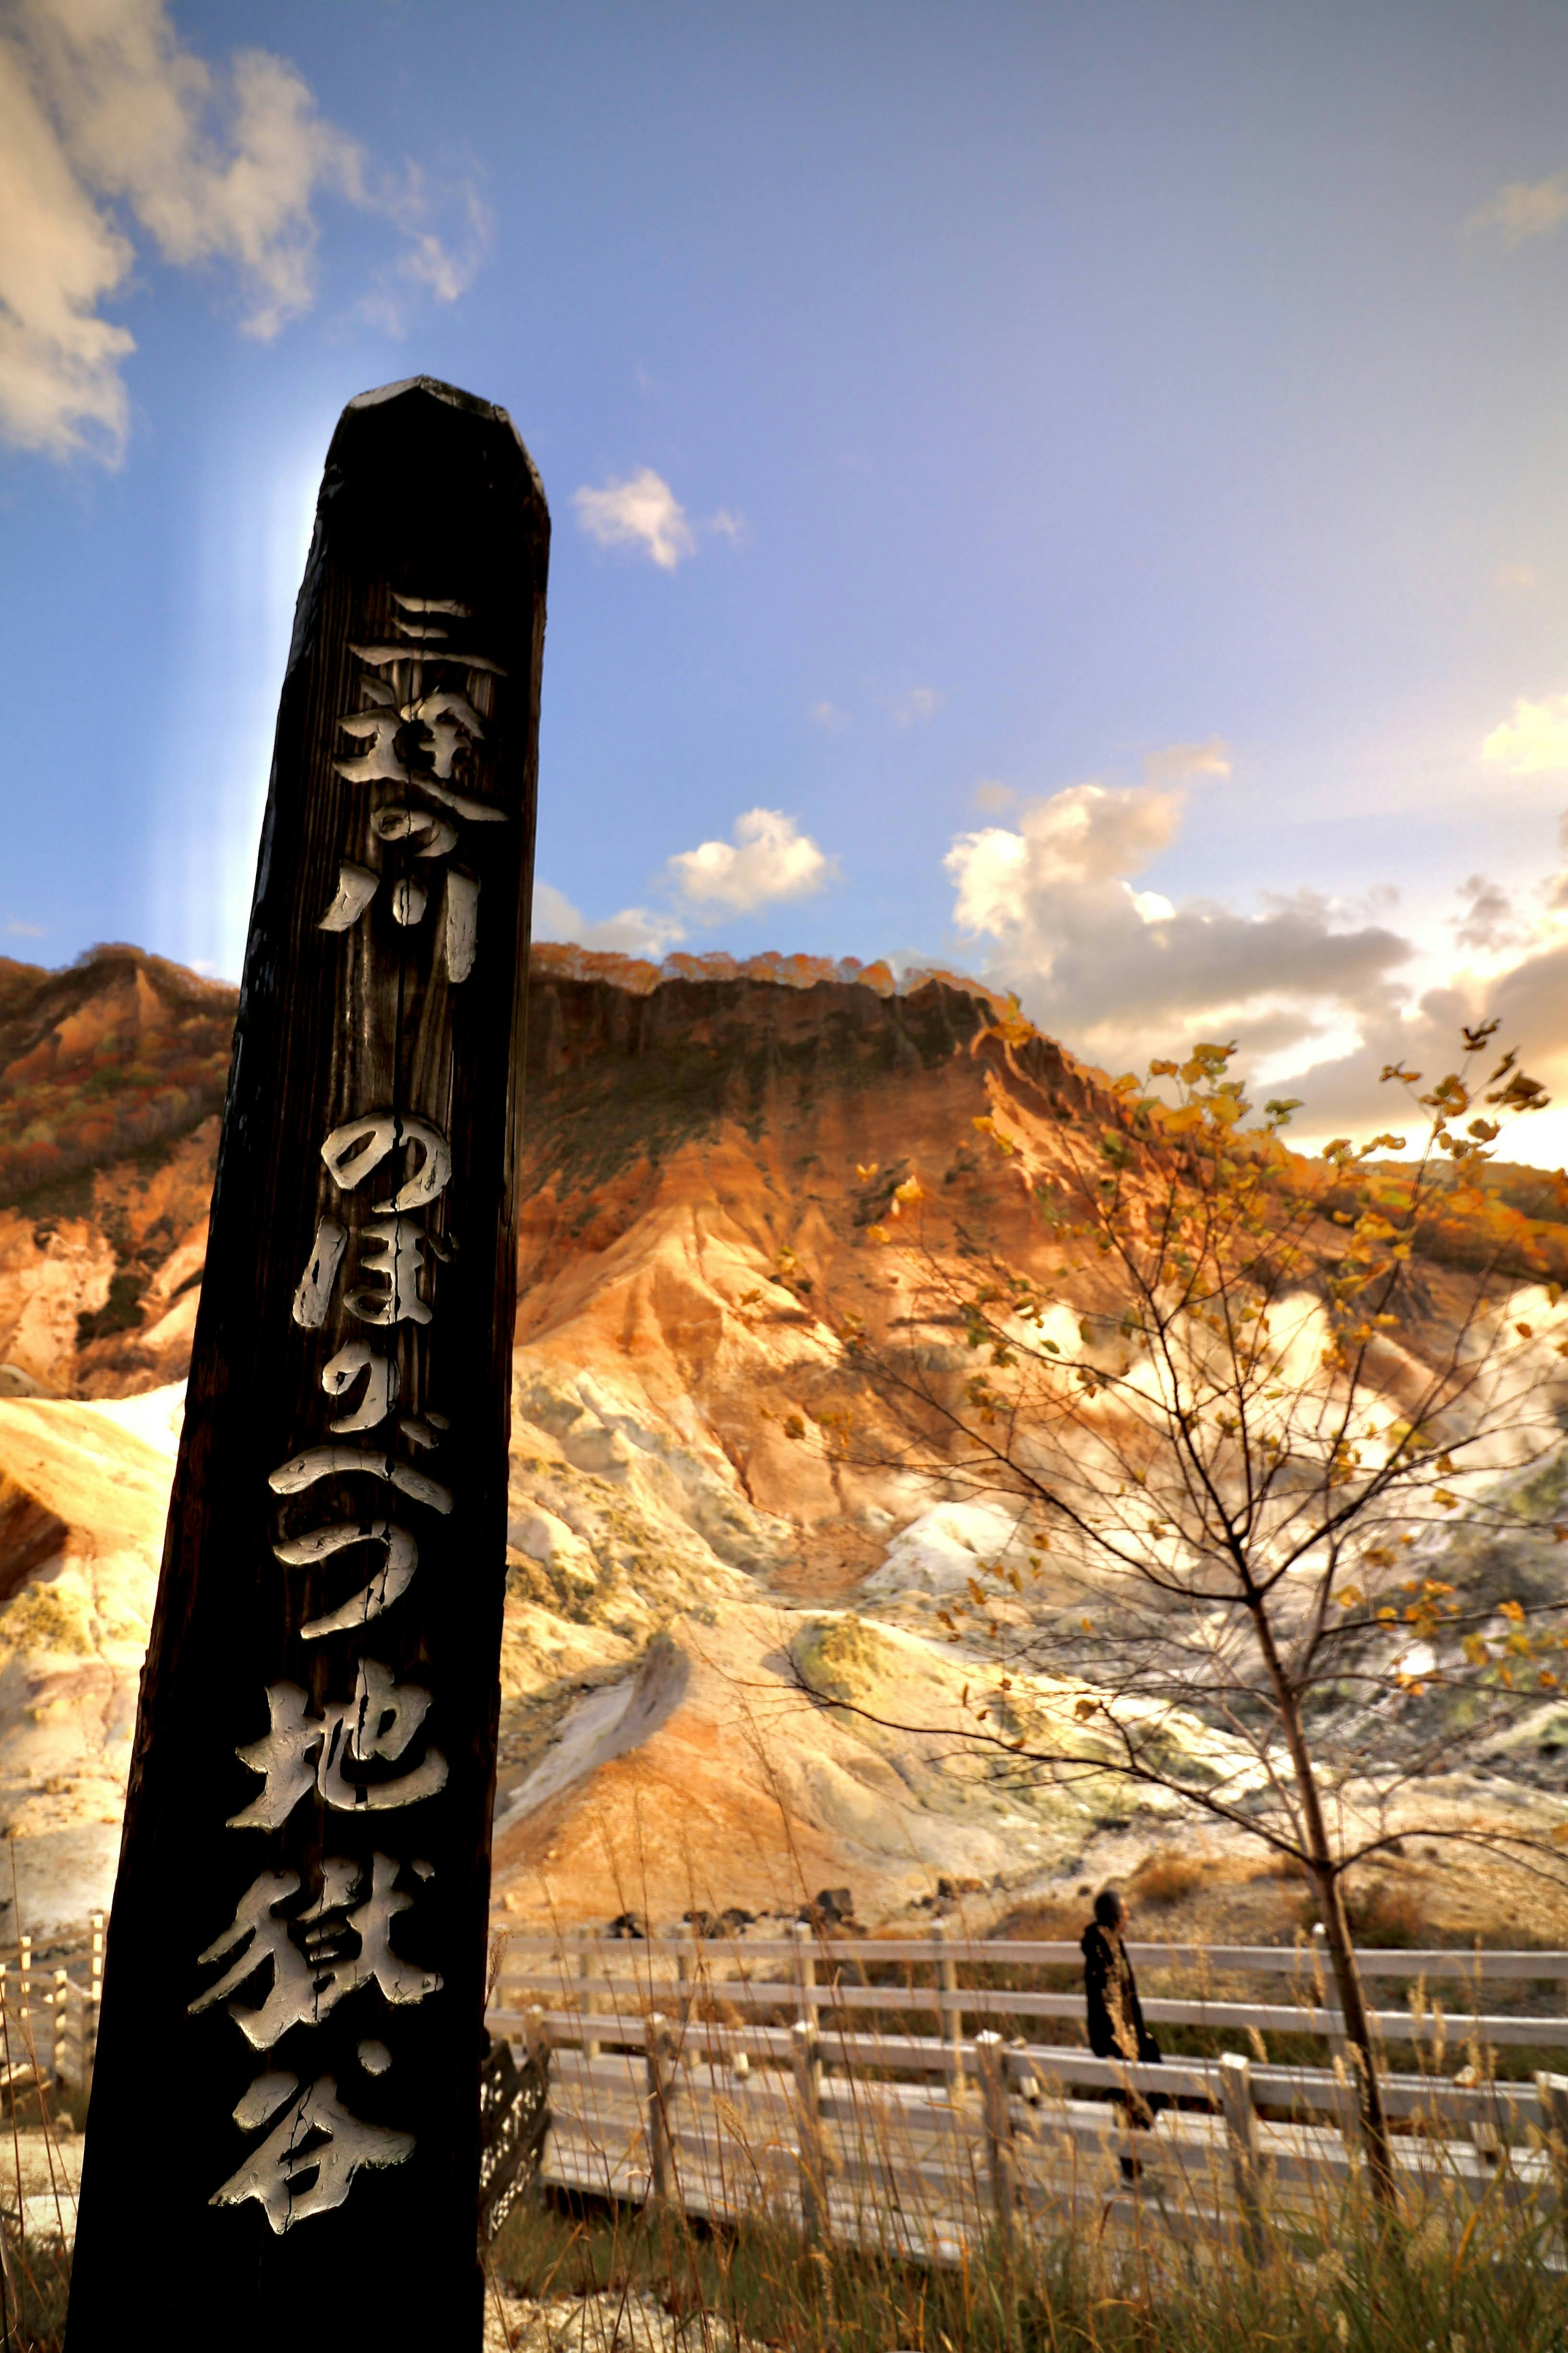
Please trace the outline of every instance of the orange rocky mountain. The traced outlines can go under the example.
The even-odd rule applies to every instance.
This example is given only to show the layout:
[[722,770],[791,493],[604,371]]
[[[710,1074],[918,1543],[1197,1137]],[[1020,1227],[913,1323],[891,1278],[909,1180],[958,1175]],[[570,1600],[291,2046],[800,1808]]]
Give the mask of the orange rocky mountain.
[[[971,981],[794,959],[670,958],[663,967],[547,946],[535,949],[529,1029],[528,1125],[513,1405],[494,1899],[513,1918],[793,1910],[821,1885],[849,1885],[868,1920],[929,1901],[942,1881],[1017,1892],[1127,1862],[1159,1837],[1167,1799],[1091,1785],[1020,1791],[948,1743],[910,1741],[871,1719],[955,1724],[971,1662],[944,1638],[935,1614],[1013,1532],[1003,1505],[956,1502],[895,1467],[851,1468],[833,1433],[857,1396],[839,1332],[853,1314],[873,1334],[918,1326],[903,1259],[877,1241],[902,1208],[951,1262],[969,1218],[1047,1271],[1052,1250],[1026,1187],[974,1125],[990,1119],[1019,1142],[1019,1168],[1046,1173],[1121,1113],[1109,1086]],[[14,1836],[27,1925],[72,1920],[107,1895],[198,1288],[233,994],[130,948],[106,948],[59,974],[0,965],[0,1810]],[[933,1361],[964,1361],[958,1334],[918,1328]],[[1175,1733],[1200,1747],[1222,1738],[1195,1720]],[[800,1689],[810,1684],[852,1704],[824,1710]]]
[[[850,1882],[868,1908],[927,1893],[941,1875],[991,1876],[1017,1857],[1019,1826],[956,1774],[904,1764],[799,1700],[789,1659],[825,1643],[842,1671],[947,1683],[946,1657],[921,1637],[843,1614],[903,1525],[931,1515],[931,1497],[835,1464],[812,1417],[837,1377],[832,1298],[888,1283],[885,1260],[864,1237],[909,1169],[948,1170],[999,1084],[994,1000],[974,984],[784,959],[676,959],[664,968],[547,947],[535,952],[507,1586],[497,1899],[586,1915],[797,1903],[801,1880]],[[61,973],[0,965],[0,1817],[15,1835],[31,1925],[75,1916],[107,1893],[199,1282],[234,994],[131,948],[104,948]],[[1088,1104],[1095,1082],[1042,1040],[1040,1070],[1067,1109]],[[926,1548],[960,1563],[995,1531],[953,1510]]]

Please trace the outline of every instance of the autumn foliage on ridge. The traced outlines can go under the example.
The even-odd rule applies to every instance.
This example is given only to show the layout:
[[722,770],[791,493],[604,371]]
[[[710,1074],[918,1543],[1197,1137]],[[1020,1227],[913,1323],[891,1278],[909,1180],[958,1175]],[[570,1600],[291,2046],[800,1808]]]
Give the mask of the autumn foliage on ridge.
[[96,947],[58,972],[0,958],[0,1207],[10,1205],[63,1177],[184,1135],[222,1104],[238,992],[132,946]]

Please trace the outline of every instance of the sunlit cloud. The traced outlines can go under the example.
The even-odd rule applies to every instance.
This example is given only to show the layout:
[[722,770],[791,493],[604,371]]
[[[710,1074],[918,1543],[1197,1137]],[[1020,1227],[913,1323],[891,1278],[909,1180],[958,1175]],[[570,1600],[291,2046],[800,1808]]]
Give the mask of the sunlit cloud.
[[1559,173],[1536,182],[1514,182],[1504,185],[1471,218],[1469,225],[1474,229],[1493,230],[1505,247],[1511,248],[1530,239],[1552,233],[1568,216],[1568,173]]
[[[1110,787],[1089,783],[1022,805],[1014,822],[958,834],[946,855],[957,929],[979,947],[985,977],[1017,993],[1025,1010],[1046,1031],[1111,1071],[1143,1069],[1152,1056],[1184,1049],[1200,1037],[1237,1041],[1239,1071],[1255,1088],[1303,1097],[1300,1142],[1398,1124],[1401,1108],[1379,1080],[1385,1065],[1403,1063],[1432,1077],[1456,1065],[1460,1026],[1497,1018],[1501,1035],[1565,1109],[1529,1122],[1510,1148],[1538,1158],[1568,1155],[1568,867],[1548,876],[1526,900],[1479,873],[1458,885],[1458,914],[1420,942],[1375,919],[1393,893],[1364,894],[1358,904],[1304,891],[1268,896],[1256,913],[1139,886],[1142,872],[1178,839],[1184,805],[1180,786]],[[1568,816],[1559,836],[1568,857]]]
[[1465,904],[1459,916],[1452,920],[1457,944],[1484,953],[1493,952],[1515,943],[1521,936],[1521,928],[1510,896],[1501,887],[1478,873],[1468,878],[1458,889]]
[[534,884],[532,909],[532,936],[536,941],[576,944],[588,949],[658,959],[686,935],[684,926],[674,915],[629,907],[607,918],[590,922],[558,889],[543,880]]
[[1215,777],[1227,780],[1234,771],[1227,744],[1215,735],[1202,742],[1175,743],[1149,754],[1143,763],[1145,779],[1152,785],[1162,785],[1187,778]]
[[136,346],[130,331],[101,317],[102,304],[126,290],[137,258],[132,231],[142,231],[163,260],[177,267],[218,266],[239,289],[244,332],[268,340],[314,301],[319,197],[327,193],[392,220],[407,238],[407,274],[439,300],[453,300],[470,272],[432,227],[432,198],[420,174],[374,168],[360,144],[321,114],[308,83],[290,62],[257,47],[241,50],[220,70],[183,44],[163,0],[11,0],[0,42],[0,433],[15,444],[60,459],[86,449],[112,464],[122,455],[130,418],[121,366]]
[[944,861],[955,889],[954,921],[960,932],[986,945],[986,975],[1018,992],[1026,1009],[1042,1027],[1110,1068],[1133,1067],[1196,1036],[1235,1037],[1253,1056],[1310,1057],[1315,1043],[1387,1018],[1396,1002],[1392,978],[1413,952],[1406,942],[1381,924],[1345,921],[1343,912],[1309,892],[1277,900],[1254,916],[1206,901],[1175,901],[1135,880],[1178,836],[1185,798],[1178,786],[1115,787],[1087,783],[1023,805],[1014,825],[988,827],[956,836]]
[[1480,749],[1483,760],[1518,776],[1568,771],[1568,693],[1560,693],[1534,701],[1521,697],[1516,700],[1510,718],[1500,723],[1485,739]]
[[683,560],[696,554],[696,537],[684,509],[668,482],[649,467],[625,480],[612,479],[601,487],[582,486],[572,496],[581,528],[600,546],[633,546],[647,556],[658,568],[672,573]]
[[737,818],[731,842],[710,840],[668,860],[666,873],[677,895],[690,906],[707,913],[749,913],[765,905],[810,897],[837,876],[837,862],[787,815],[758,807]]

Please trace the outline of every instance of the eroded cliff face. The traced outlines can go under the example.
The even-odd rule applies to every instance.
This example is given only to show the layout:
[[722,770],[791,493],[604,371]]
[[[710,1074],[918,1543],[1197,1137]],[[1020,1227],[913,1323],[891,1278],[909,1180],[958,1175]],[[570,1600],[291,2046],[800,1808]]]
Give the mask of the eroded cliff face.
[[122,1397],[183,1377],[188,1362],[237,993],[133,948],[107,947],[57,973],[0,959],[0,1395]]
[[[530,1911],[551,1901],[595,1916],[635,1858],[639,1905],[683,1909],[699,1870],[726,1900],[788,1895],[792,1874],[853,1871],[866,1904],[910,1894],[969,1853],[960,1804],[938,1771],[916,1790],[874,1746],[832,1725],[795,1692],[791,1645],[820,1605],[839,1609],[929,1498],[894,1477],[836,1465],[809,1416],[840,1366],[834,1303],[887,1281],[866,1233],[908,1170],[948,1171],[995,1095],[991,998],[942,979],[898,989],[886,969],[685,960],[672,972],[545,948],[535,958],[509,1535],[498,1896]],[[105,1897],[200,1282],[221,1057],[234,997],[131,951],[112,950],[58,976],[5,967],[0,1126],[0,1810],[26,1859],[24,1908],[69,1917]],[[1094,1098],[1094,1082],[1039,1040],[1037,1077],[1072,1117]]]
[[[925,1320],[907,1255],[879,1238],[915,1227],[934,1261],[956,1268],[982,1233],[1049,1283],[1065,1258],[1034,1191],[1123,1118],[1113,1090],[973,984],[788,960],[671,959],[666,969],[546,947],[534,955],[512,1428],[494,1898],[512,1921],[794,1908],[823,1884],[850,1884],[868,1920],[929,1900],[942,1879],[1016,1894],[1081,1872],[1121,1871],[1167,1831],[1165,1799],[1089,1775],[1070,1789],[1020,1789],[949,1741],[893,1734],[879,1719],[957,1726],[975,1659],[950,1639],[938,1613],[1013,1534],[1005,1504],[960,1502],[902,1471],[844,1342],[847,1330],[915,1340],[935,1369],[964,1367],[963,1335]],[[125,950],[57,976],[0,966],[0,1150],[63,1135],[61,1166],[14,1160],[0,1219],[0,1823],[15,1832],[24,1913],[38,1930],[107,1899],[199,1285],[217,1124],[216,1065],[234,999]],[[1009,1702],[1021,1726],[1075,1703],[1080,1685],[1023,1677]],[[1420,1329],[1388,1337],[1390,1403],[1418,1369]],[[1448,1275],[1430,1270],[1420,1314],[1437,1335],[1453,1325]],[[1104,1305],[1092,1262],[1072,1272],[1075,1309]],[[1194,1717],[1171,1736],[1208,1752],[1217,1736]],[[200,1085],[174,1078],[178,1054],[206,1058]],[[850,1414],[866,1443],[837,1443]]]

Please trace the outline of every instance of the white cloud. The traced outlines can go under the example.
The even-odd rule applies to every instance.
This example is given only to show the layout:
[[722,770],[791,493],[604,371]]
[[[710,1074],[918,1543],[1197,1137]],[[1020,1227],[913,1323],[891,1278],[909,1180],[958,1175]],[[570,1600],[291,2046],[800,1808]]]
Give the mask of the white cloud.
[[4,926],[8,935],[30,938],[42,938],[45,934],[45,927],[37,923],[17,919],[8,919]]
[[895,724],[905,727],[928,722],[942,705],[942,698],[936,689],[924,685],[916,685],[891,705],[891,712]]
[[825,699],[811,705],[807,712],[808,719],[812,724],[827,733],[840,733],[848,723],[847,715],[829,700]]
[[741,544],[746,537],[748,528],[744,517],[737,511],[721,507],[709,518],[706,527],[710,532],[727,540],[732,544]]
[[1527,239],[1552,233],[1568,215],[1568,173],[1559,173],[1535,183],[1515,182],[1504,185],[1490,200],[1471,217],[1471,227],[1495,229],[1503,244],[1510,249]]
[[1516,700],[1511,717],[1499,724],[1484,740],[1480,754],[1486,763],[1502,765],[1514,776],[1568,771],[1568,693],[1558,693],[1536,702],[1521,697]]
[[795,820],[780,812],[755,808],[737,818],[732,844],[712,839],[667,860],[667,875],[678,893],[694,908],[744,914],[767,904],[809,897],[837,875],[837,864],[810,837],[801,833]]
[[599,544],[639,546],[658,567],[670,572],[696,551],[696,539],[685,511],[667,481],[649,467],[624,481],[612,479],[601,488],[580,487],[572,498],[582,529]]
[[1212,776],[1227,780],[1234,771],[1227,744],[1216,736],[1199,742],[1172,744],[1145,756],[1144,774],[1148,783],[1159,785],[1191,777]]
[[1501,887],[1475,873],[1458,888],[1466,904],[1452,924],[1458,944],[1485,953],[1495,951],[1517,943],[1522,935],[1510,899]]
[[537,881],[533,890],[532,934],[535,940],[574,944],[592,950],[658,959],[686,934],[683,924],[673,916],[632,907],[608,918],[590,923],[561,892],[547,881]]
[[1306,892],[1275,902],[1258,916],[1135,888],[1132,880],[1176,839],[1184,802],[1179,787],[1107,787],[1089,783],[1024,806],[1015,827],[992,826],[956,837],[944,862],[956,888],[955,920],[960,931],[990,941],[987,976],[1018,991],[1026,1011],[1048,1031],[1116,1071],[1202,1036],[1237,1038],[1249,1055],[1310,1060],[1315,1044],[1391,1018],[1398,998],[1392,976],[1411,953],[1405,942],[1376,923],[1344,924],[1338,910]]
[[136,255],[128,229],[141,228],[165,261],[182,267],[217,263],[234,271],[243,295],[245,332],[268,339],[314,301],[318,195],[325,190],[395,220],[409,239],[408,274],[442,300],[452,297],[462,272],[430,226],[431,197],[419,175],[373,174],[360,145],[321,115],[308,84],[289,62],[260,49],[242,49],[222,73],[181,44],[164,0],[11,0],[0,42],[0,431],[16,443],[60,458],[87,448],[112,462],[123,448],[129,412],[120,367],[135,346],[130,332],[100,317],[102,303],[124,289]]

